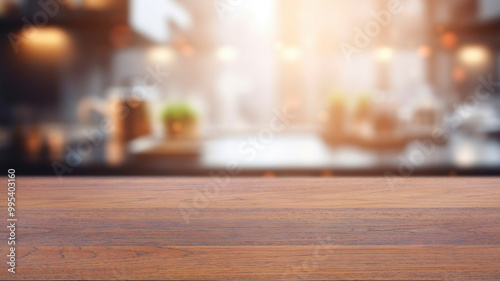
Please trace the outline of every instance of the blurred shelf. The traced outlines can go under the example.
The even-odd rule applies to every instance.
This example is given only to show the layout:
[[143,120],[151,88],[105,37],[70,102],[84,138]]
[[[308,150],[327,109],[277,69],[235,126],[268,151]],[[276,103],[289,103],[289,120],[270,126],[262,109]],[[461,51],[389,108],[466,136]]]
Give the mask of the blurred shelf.
[[500,19],[496,19],[492,20],[473,20],[465,22],[459,23],[453,23],[444,25],[445,30],[453,31],[459,33],[472,33],[470,34],[479,33],[500,33]]

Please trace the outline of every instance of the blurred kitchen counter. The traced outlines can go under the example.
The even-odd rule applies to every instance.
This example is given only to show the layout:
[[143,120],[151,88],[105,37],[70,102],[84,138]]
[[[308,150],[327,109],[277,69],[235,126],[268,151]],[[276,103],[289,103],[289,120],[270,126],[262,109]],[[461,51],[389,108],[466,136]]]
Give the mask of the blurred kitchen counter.
[[[270,142],[255,144],[255,136],[242,134],[238,135],[186,141],[165,141],[164,139],[144,138],[133,141],[128,146],[128,155],[120,165],[109,165],[102,158],[104,147],[95,149],[95,156],[64,175],[179,175],[206,176],[213,172],[225,171],[229,165],[238,168],[238,176],[283,176],[292,175],[315,176],[370,175],[381,176],[389,174],[398,177],[421,175],[500,175],[500,141],[490,138],[472,138],[460,133],[453,134],[444,145],[434,144],[432,152],[426,153],[415,143],[410,143],[406,148],[397,150],[377,150],[346,145],[336,146],[329,144],[316,134],[309,133],[275,135]],[[34,175],[55,175],[50,162],[33,165],[24,164],[15,165],[21,174]],[[7,170],[14,166],[6,166]]]
[[[204,173],[226,169],[229,164],[241,168],[241,174],[263,174],[270,171],[275,173],[290,174],[324,175],[333,174],[379,174],[388,171],[398,174],[399,166],[411,166],[416,174],[448,174],[460,171],[468,173],[488,173],[500,167],[500,142],[488,139],[478,141],[461,134],[453,134],[445,144],[433,144],[432,151],[426,152],[414,142],[409,144],[405,149],[400,150],[394,149],[377,150],[357,147],[353,145],[334,146],[329,144],[316,134],[286,134],[274,136],[268,143],[256,142],[257,137],[243,135],[214,138],[201,141],[170,142],[161,140],[146,139],[141,143],[135,143],[132,149],[134,161],[141,164],[154,163],[150,168],[157,171],[162,167],[185,174],[190,174],[189,170]],[[185,173],[180,170],[185,169]]]

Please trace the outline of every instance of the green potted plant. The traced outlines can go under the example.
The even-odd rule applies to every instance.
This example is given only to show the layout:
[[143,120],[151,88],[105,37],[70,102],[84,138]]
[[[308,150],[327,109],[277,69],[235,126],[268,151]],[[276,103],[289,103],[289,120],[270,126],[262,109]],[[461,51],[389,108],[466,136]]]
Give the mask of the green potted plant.
[[166,131],[168,138],[173,139],[192,139],[197,137],[198,133],[198,117],[195,111],[192,107],[185,103],[178,103],[174,104],[170,104],[165,107],[162,112],[162,119],[165,125]]

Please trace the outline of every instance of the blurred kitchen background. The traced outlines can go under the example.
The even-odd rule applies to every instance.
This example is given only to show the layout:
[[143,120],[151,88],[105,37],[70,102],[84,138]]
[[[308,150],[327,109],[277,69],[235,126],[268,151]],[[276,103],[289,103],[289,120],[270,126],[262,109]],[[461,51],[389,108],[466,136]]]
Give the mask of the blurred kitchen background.
[[342,175],[500,175],[500,0],[128,0],[0,0],[0,164],[4,169],[15,168],[19,175],[206,175],[223,170],[234,171],[234,175],[276,176],[287,175],[333,176]]

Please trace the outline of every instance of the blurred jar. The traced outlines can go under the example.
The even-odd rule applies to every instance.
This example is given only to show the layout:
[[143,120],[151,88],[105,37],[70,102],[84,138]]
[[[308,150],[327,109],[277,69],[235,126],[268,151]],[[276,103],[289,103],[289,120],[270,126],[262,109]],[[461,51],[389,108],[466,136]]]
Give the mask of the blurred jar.
[[102,119],[97,126],[106,140],[105,148],[106,150],[106,160],[111,164],[117,164],[122,163],[127,154],[126,147],[127,142],[142,137],[147,136],[151,134],[151,124],[147,102],[141,96],[133,95],[133,87],[111,87],[106,93],[106,99],[101,99],[94,97],[88,97],[80,101],[78,108],[78,115],[80,120],[83,124],[90,125],[90,112],[95,111],[102,115]]
[[336,141],[344,138],[346,134],[346,114],[347,112],[346,107],[346,103],[345,94],[337,92],[330,96],[329,102],[329,106],[327,114],[327,121],[325,124],[325,131],[324,133],[328,140],[332,141]]
[[389,106],[382,106],[374,111],[373,117],[374,129],[377,135],[385,136],[389,135],[393,135],[396,131],[398,124],[398,120],[397,113],[395,109]]
[[437,108],[428,100],[427,100],[422,103],[421,102],[415,110],[413,114],[413,118],[412,120],[413,124],[419,127],[429,127],[434,128],[437,124]]
[[25,137],[25,146],[28,158],[30,161],[34,162],[40,159],[43,145],[43,135],[39,127],[37,126],[35,127],[29,128]]
[[49,156],[49,160],[54,161],[59,161],[63,160],[66,141],[63,128],[55,125],[44,128],[44,133],[48,148]]

